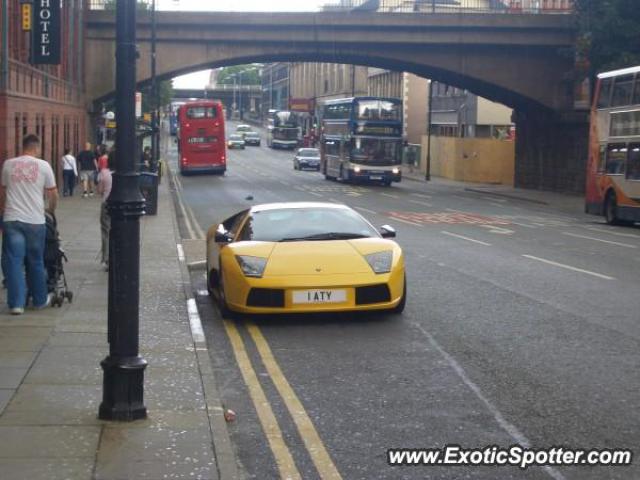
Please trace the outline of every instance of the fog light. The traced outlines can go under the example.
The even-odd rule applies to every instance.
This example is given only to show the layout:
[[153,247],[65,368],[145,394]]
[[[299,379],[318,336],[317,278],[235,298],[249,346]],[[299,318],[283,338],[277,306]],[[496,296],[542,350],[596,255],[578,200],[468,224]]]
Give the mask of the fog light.
[[360,173],[361,169],[359,166],[355,166],[357,167],[354,167],[354,172],[356,173]]

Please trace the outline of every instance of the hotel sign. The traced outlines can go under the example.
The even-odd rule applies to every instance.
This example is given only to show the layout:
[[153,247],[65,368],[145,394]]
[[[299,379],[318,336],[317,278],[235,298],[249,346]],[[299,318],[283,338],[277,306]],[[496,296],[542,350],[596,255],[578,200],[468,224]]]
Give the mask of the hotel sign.
[[33,0],[32,35],[31,64],[60,64],[60,51],[61,47],[60,36],[61,29],[60,10],[60,0]]

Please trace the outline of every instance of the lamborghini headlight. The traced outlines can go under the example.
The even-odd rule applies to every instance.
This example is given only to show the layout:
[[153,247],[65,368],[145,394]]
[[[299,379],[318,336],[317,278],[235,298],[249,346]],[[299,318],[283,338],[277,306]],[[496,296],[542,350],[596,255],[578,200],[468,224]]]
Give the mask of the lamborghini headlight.
[[259,257],[239,255],[235,257],[244,275],[248,277],[252,277],[261,278],[267,263],[267,259]]
[[383,252],[378,252],[367,255],[364,256],[366,260],[372,269],[376,274],[386,273],[390,272],[392,264],[393,256],[393,251],[381,251]]

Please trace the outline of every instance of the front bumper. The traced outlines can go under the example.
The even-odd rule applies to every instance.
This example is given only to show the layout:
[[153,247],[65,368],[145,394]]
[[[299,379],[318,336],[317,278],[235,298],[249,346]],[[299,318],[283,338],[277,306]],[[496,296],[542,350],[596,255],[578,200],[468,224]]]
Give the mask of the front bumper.
[[362,169],[358,172],[351,169],[348,172],[349,180],[357,182],[358,181],[378,181],[387,183],[390,182],[400,182],[402,176],[400,171],[396,174],[390,171],[382,171],[374,170]]
[[231,143],[233,144],[228,144],[228,148],[231,149],[237,149],[235,148],[244,149],[245,147],[245,143]]
[[318,161],[298,160],[298,163],[301,169],[302,168],[319,169],[320,167],[320,162]]
[[[235,312],[256,314],[332,312],[384,310],[394,308],[400,303],[404,289],[404,268],[397,268],[390,273],[377,275],[372,273],[348,274],[287,276],[263,278],[249,278],[232,273],[228,279],[225,271],[225,290],[228,307]],[[315,289],[346,290],[346,300],[339,303],[293,303],[293,291]],[[385,297],[382,292],[387,292],[385,301],[375,301]]]
[[192,165],[180,165],[180,171],[185,172],[200,172],[204,173],[208,172],[215,173],[224,173],[226,170],[226,164],[216,165],[213,166],[209,165],[204,166]]

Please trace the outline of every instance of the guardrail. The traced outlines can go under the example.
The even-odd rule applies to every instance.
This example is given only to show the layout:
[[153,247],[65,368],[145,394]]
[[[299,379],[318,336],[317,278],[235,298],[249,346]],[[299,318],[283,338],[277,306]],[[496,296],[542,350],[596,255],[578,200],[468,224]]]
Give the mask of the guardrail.
[[[327,0],[327,3],[318,9],[309,8],[308,12],[344,12],[348,11],[361,12],[394,13],[488,13],[503,14],[507,13],[518,14],[573,14],[574,0]],[[235,0],[232,7],[226,7],[232,2],[207,2],[208,6],[205,11],[257,11],[253,6],[254,2],[249,3],[242,0]],[[115,9],[115,0],[85,0],[86,7],[90,10],[104,10]],[[138,0],[139,10],[150,10],[151,0]],[[277,3],[264,2],[268,7],[261,11],[286,11],[279,8]],[[180,10],[179,2],[171,7],[172,11]],[[294,10],[298,12],[304,11],[305,6],[299,6]],[[243,9],[243,3],[248,6]]]

